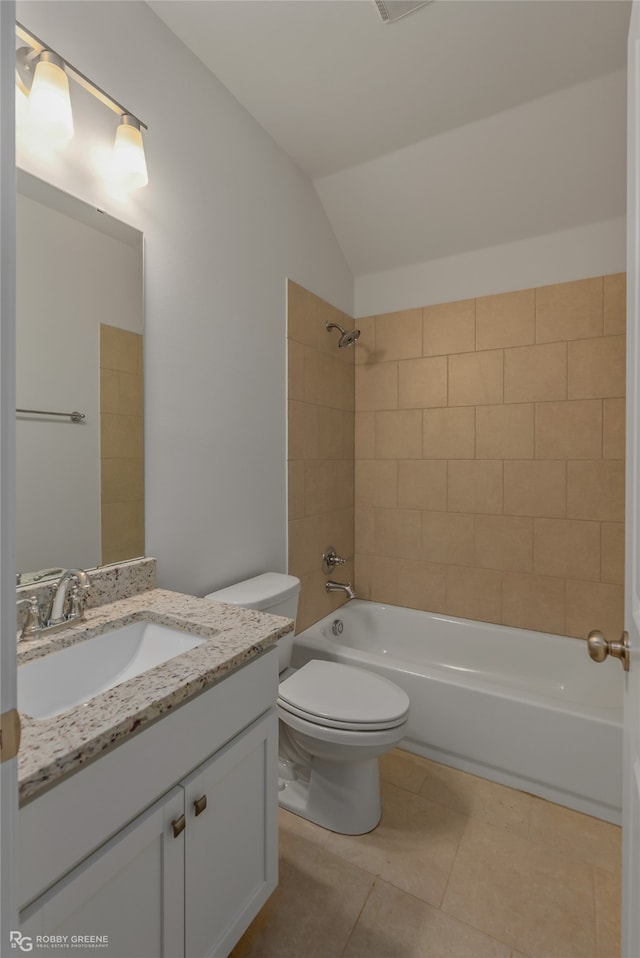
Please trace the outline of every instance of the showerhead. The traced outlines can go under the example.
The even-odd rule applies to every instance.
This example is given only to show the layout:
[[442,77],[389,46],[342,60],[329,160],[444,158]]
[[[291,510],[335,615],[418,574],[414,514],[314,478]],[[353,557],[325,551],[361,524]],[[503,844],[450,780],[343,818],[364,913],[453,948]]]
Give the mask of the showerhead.
[[337,329],[340,333],[340,338],[338,341],[338,347],[343,348],[351,345],[360,337],[360,330],[358,329],[347,331],[337,324],[331,323],[327,323],[326,326],[327,332],[333,329]]

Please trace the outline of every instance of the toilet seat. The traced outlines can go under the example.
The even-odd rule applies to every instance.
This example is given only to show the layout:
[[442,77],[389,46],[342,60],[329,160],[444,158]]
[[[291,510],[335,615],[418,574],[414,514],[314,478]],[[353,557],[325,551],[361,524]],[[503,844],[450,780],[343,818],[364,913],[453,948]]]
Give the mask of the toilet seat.
[[365,732],[396,728],[406,721],[409,708],[409,699],[404,691],[383,677],[359,668],[338,663],[313,659],[279,685],[278,701],[279,711],[284,712],[310,723],[328,728]]

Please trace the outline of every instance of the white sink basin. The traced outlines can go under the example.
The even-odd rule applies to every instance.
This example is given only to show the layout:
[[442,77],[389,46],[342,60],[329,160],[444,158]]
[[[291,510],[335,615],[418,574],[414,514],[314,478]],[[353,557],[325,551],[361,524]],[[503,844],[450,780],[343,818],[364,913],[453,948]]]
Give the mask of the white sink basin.
[[52,717],[88,701],[99,694],[204,643],[206,639],[191,635],[170,627],[147,621],[138,621],[86,640],[18,667],[18,709],[35,718],[43,719]]

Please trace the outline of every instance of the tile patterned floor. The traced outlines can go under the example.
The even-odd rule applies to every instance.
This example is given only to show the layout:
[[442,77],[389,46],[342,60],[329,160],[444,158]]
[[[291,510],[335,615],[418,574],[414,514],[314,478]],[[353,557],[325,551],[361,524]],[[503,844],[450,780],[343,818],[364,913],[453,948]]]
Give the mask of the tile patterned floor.
[[231,958],[620,958],[620,828],[534,797],[434,763],[396,749],[381,760],[383,819],[376,830],[362,837],[337,836],[280,809],[280,886],[231,954]]

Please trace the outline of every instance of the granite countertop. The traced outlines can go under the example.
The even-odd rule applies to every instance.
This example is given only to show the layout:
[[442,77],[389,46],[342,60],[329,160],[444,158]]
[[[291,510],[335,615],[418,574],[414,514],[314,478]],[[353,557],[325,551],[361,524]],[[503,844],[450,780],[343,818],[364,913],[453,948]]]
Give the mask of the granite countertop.
[[157,589],[153,589],[88,611],[85,621],[49,636],[20,642],[18,646],[18,665],[46,655],[123,625],[143,619],[171,626],[207,639],[205,643],[113,688],[99,694],[89,701],[52,718],[37,720],[21,712],[22,734],[19,756],[19,796],[21,805],[100,755],[113,748],[163,715],[219,681],[271,646],[294,627],[291,620],[218,602]]

